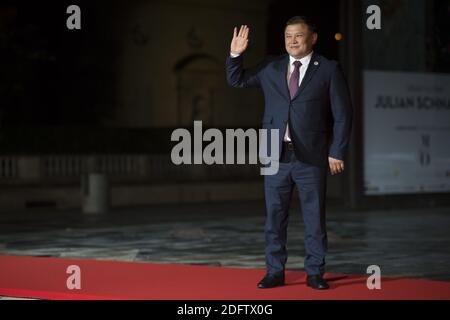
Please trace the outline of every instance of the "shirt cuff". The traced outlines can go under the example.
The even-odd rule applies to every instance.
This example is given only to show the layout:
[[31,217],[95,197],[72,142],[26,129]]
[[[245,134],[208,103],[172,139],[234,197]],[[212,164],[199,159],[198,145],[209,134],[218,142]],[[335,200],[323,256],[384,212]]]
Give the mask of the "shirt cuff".
[[231,53],[230,51],[230,56],[233,58],[235,58],[241,55],[239,54]]

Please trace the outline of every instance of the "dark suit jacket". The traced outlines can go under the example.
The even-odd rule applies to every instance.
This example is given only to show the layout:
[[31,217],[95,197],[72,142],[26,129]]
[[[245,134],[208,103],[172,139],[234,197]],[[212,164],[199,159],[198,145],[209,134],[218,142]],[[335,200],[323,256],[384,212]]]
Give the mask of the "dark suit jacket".
[[[244,69],[242,55],[235,58],[228,57],[226,62],[227,80],[230,86],[241,88],[252,87],[262,88],[265,100],[265,111],[261,126],[266,129],[279,129],[279,155],[281,155],[281,149],[286,126],[289,120],[290,134],[295,147],[295,153],[298,160],[315,165],[324,166],[328,164],[328,156],[343,160],[349,141],[351,130],[352,110],[351,101],[347,85],[340,67],[336,61],[329,60],[313,52],[310,63],[295,97],[291,100],[288,87],[287,78],[289,55],[285,54],[278,57],[267,59],[259,65],[251,69]],[[269,140],[267,146],[271,146]]]

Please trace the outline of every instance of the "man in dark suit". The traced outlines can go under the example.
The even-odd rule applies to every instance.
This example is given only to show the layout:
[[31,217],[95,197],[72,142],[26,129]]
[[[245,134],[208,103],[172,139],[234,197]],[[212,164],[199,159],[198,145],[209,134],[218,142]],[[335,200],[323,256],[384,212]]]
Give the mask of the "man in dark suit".
[[[266,60],[253,69],[244,69],[242,55],[247,48],[249,29],[245,24],[238,31],[235,27],[231,47],[231,51],[226,63],[227,81],[231,86],[240,88],[257,87],[263,89],[265,100],[265,110],[262,123],[264,129],[279,129],[279,150],[270,150],[279,154],[279,169],[276,174],[264,176],[264,184],[267,216],[265,227],[265,250],[267,274],[258,284],[258,288],[269,288],[284,285],[284,274],[287,257],[286,243],[289,205],[294,186],[297,185],[305,227],[305,245],[306,255],[304,264],[307,275],[307,285],[315,289],[328,289],[329,286],[323,277],[325,270],[325,258],[327,247],[327,236],[325,218],[326,182],[328,167],[333,175],[344,171],[344,157],[349,141],[351,129],[352,108],[348,88],[338,63],[327,59],[313,51],[318,36],[314,25],[305,17],[295,16],[288,21],[285,28],[285,45],[287,53],[278,57]],[[270,135],[266,138],[270,141]]]

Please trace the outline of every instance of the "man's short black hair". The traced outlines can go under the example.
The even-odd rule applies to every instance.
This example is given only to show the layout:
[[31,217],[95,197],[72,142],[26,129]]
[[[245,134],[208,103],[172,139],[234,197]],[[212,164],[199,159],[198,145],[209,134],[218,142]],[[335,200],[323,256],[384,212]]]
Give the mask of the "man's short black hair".
[[286,27],[290,25],[297,24],[303,24],[307,25],[309,30],[313,33],[317,33],[317,28],[313,21],[309,18],[305,16],[295,16],[291,18],[286,22]]

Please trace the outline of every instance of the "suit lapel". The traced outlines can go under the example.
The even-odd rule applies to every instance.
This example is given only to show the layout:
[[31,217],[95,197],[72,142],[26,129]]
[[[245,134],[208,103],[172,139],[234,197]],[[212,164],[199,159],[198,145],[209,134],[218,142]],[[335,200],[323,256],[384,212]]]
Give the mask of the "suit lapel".
[[320,56],[313,52],[313,54],[309,63],[305,74],[301,82],[301,84],[296,94],[293,98],[292,100],[296,99],[298,95],[302,92],[309,82],[320,65]]
[[282,94],[286,97],[286,99],[290,100],[290,95],[287,80],[287,73],[289,61],[289,56],[290,55],[286,54],[276,63],[275,68],[277,71],[277,79],[275,79],[277,84],[279,83]]

